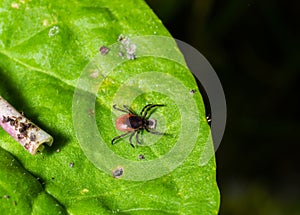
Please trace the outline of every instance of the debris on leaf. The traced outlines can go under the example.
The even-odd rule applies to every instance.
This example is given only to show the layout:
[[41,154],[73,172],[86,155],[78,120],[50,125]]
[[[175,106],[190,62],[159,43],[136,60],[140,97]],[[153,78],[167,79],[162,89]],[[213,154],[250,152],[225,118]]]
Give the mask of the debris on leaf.
[[109,47],[101,46],[99,50],[101,54],[102,55],[106,55],[109,51],[111,49],[107,48]]
[[118,169],[113,170],[113,176],[114,178],[118,178],[122,176],[124,172],[124,169],[121,167],[116,168]]
[[17,111],[4,99],[0,95],[0,126],[18,142],[30,153],[34,156],[37,152],[41,152],[45,146],[43,144],[45,143],[51,146],[53,142],[53,138],[47,133],[41,129],[29,120],[22,114]]
[[117,42],[118,41],[120,45],[120,49],[119,56],[123,57],[122,56],[125,52],[128,60],[134,60],[136,57],[135,53],[137,48],[136,44],[131,43],[130,39],[127,37],[121,34],[118,38]]

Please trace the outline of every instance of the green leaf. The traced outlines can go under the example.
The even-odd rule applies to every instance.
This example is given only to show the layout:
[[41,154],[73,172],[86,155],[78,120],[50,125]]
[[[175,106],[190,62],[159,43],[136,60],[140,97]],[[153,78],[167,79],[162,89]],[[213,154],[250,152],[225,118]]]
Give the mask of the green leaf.
[[[139,0],[121,1],[60,1],[56,3],[51,1],[1,1],[0,18],[0,94],[36,124],[50,133],[54,138],[53,146],[44,150],[40,155],[32,156],[1,129],[0,134],[1,155],[0,160],[1,171],[0,184],[0,210],[8,213],[29,214],[57,213],[84,214],[218,214],[219,194],[215,176],[215,161],[213,156],[204,166],[199,165],[204,153],[205,147],[212,148],[210,129],[206,122],[203,102],[200,94],[191,95],[188,90],[197,88],[194,78],[186,67],[182,56],[166,29],[144,2]],[[129,105],[138,112],[148,103],[166,104],[153,110],[151,117],[157,120],[157,130],[168,133],[166,135],[158,136],[143,132],[140,136],[143,144],[133,148],[128,143],[128,138],[118,141],[114,146],[110,143],[112,138],[122,133],[115,129],[114,120],[121,114],[111,107],[116,101],[118,106]],[[119,56],[118,49],[122,50],[122,42],[116,42],[120,35],[130,39],[130,45],[136,45],[136,59],[132,60]],[[113,178],[112,173],[119,163],[125,171],[121,178]],[[99,55],[99,48],[104,45],[111,48],[107,55]],[[148,35],[156,36],[154,40],[144,36]],[[139,160],[139,155],[144,155],[144,160]]]
[[[42,186],[38,180],[22,167],[18,161],[14,157],[4,150],[0,148],[0,165],[1,169],[0,174],[1,179],[0,184],[0,193],[5,195],[1,199],[1,212],[5,214],[66,214],[64,209],[50,194],[45,192]],[[49,207],[52,210],[48,211]]]

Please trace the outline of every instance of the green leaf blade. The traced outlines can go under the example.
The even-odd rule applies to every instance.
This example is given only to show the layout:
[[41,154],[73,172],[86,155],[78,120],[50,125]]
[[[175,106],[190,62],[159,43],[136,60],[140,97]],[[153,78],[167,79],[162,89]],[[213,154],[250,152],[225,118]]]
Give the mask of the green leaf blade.
[[[58,4],[48,1],[18,3],[18,8],[9,1],[2,0],[0,14],[0,94],[34,122],[54,136],[55,141],[52,147],[45,150],[42,155],[32,157],[0,128],[1,163],[0,196],[11,195],[10,199],[0,198],[1,204],[0,209],[8,213],[31,214],[42,214],[46,211],[50,214],[83,214],[218,214],[219,194],[215,177],[215,162],[213,157],[206,166],[199,166],[199,161],[206,139],[210,134],[209,127],[205,120],[205,111],[200,93],[194,94],[200,121],[200,135],[195,146],[185,161],[171,173],[149,181],[130,181],[114,178],[94,165],[86,156],[80,146],[72,120],[72,102],[78,79],[87,65],[94,59],[102,45],[108,46],[116,42],[121,33],[130,37],[151,35],[170,36],[159,20],[143,1],[136,0],[126,1],[62,1]],[[112,117],[117,118],[116,113],[112,113],[111,101],[118,87],[129,78],[147,71],[158,71],[180,80],[189,89],[196,89],[197,85],[191,73],[178,63],[155,57],[145,57],[124,63],[115,69],[104,82],[96,94],[97,98],[95,113],[97,125],[108,147],[115,153],[131,161],[144,162],[138,159],[138,154],[145,154],[145,162],[156,159],[166,154],[174,145],[167,136],[162,138],[161,144],[133,149],[128,145],[128,139],[122,140],[112,147],[110,141],[117,133]],[[158,117],[160,113],[166,120],[167,128],[174,133],[175,138],[180,129],[181,120],[175,102],[158,93],[145,93],[133,102],[133,108],[139,110],[147,103],[154,101],[158,103],[167,103],[166,107],[157,109],[153,116]],[[142,137],[145,143],[153,141],[155,137],[144,133]],[[14,163],[12,168],[8,168],[12,160],[17,158],[20,163]],[[183,60],[179,50],[174,54]],[[155,44],[151,43],[148,48],[156,49]],[[75,163],[72,168],[69,163]],[[125,71],[120,75],[119,71]],[[17,199],[15,204],[13,198]],[[37,176],[41,181],[36,180]]]

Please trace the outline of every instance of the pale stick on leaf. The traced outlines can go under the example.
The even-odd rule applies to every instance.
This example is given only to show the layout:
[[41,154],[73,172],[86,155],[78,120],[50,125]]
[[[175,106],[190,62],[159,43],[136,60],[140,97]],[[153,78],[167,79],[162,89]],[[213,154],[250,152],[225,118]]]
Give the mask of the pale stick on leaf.
[[41,152],[44,148],[44,142],[50,146],[52,145],[53,139],[50,135],[38,127],[20,113],[13,107],[4,99],[0,95],[0,124],[3,129],[9,134],[18,142],[29,152],[34,156],[37,152]]

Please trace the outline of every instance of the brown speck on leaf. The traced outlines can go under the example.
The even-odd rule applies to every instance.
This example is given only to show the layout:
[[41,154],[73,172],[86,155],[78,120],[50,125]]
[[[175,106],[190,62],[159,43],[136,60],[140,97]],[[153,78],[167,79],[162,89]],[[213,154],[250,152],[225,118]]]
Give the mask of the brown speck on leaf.
[[141,154],[137,157],[141,160],[145,159],[145,156],[142,154]]
[[114,178],[118,178],[122,176],[124,172],[124,169],[121,167],[116,168],[118,169],[113,170],[113,176]]
[[94,109],[90,109],[89,111],[89,115],[93,116],[94,114],[95,116],[95,110]]
[[121,51],[117,54],[121,57],[124,57],[124,53]]
[[89,77],[96,78],[99,76],[99,72],[98,71],[95,71],[89,75],[91,76]]
[[124,35],[121,34],[121,36],[120,34],[117,40],[118,42],[122,42],[125,38]]
[[103,56],[106,55],[109,51],[110,49],[109,48],[105,46],[101,46],[99,50],[102,56],[103,54]]
[[15,207],[17,204],[17,202],[15,200],[14,203]]
[[191,91],[190,89],[190,94],[193,95],[196,93],[196,90],[192,89]]

